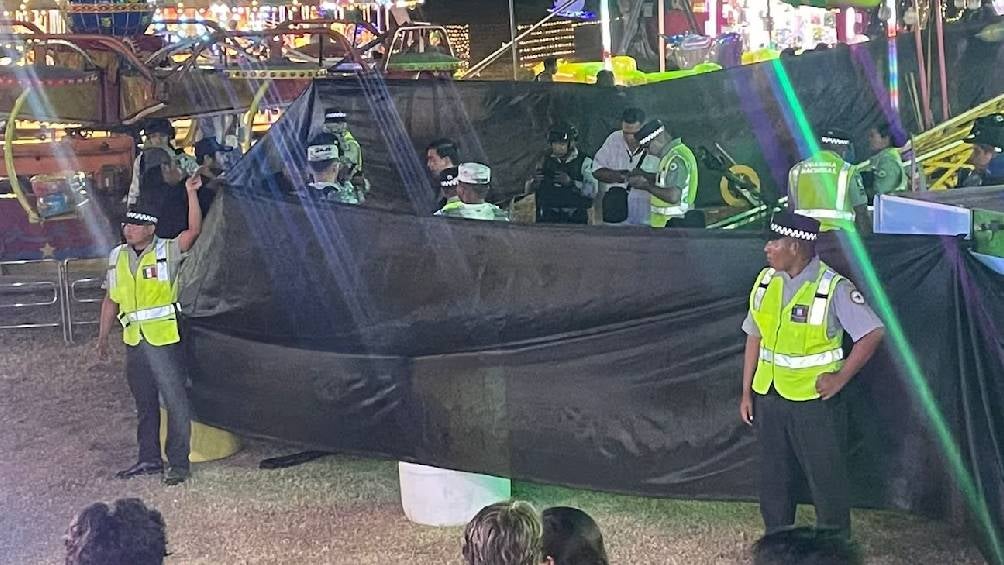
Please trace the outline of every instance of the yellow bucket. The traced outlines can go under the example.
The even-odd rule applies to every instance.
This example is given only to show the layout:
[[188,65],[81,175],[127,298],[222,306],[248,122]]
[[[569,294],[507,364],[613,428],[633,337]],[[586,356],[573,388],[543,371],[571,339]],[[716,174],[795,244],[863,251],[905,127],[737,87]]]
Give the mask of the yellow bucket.
[[[223,459],[232,455],[239,451],[241,447],[239,437],[229,432],[203,424],[193,420],[191,424],[191,447],[189,459],[194,463],[198,463]],[[166,461],[166,455],[163,450],[166,444],[167,426],[167,412],[161,407],[160,439],[162,448],[162,456]]]

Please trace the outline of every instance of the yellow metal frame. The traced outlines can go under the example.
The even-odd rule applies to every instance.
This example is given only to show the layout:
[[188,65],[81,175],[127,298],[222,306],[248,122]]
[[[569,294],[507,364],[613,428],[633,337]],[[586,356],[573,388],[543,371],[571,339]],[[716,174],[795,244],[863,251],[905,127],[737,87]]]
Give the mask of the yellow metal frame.
[[[972,168],[967,162],[973,146],[962,140],[970,133],[974,120],[990,114],[1004,112],[1004,95],[1001,95],[914,137],[912,141],[912,148],[923,173],[930,181],[929,190],[942,190],[954,187],[957,174],[961,169]],[[908,167],[913,163],[907,162]]]
[[38,213],[28,200],[23,191],[16,174],[13,152],[13,145],[17,130],[16,119],[33,88],[29,85],[17,98],[8,118],[4,134],[4,161],[12,191],[27,215],[30,223],[40,223],[41,219]]

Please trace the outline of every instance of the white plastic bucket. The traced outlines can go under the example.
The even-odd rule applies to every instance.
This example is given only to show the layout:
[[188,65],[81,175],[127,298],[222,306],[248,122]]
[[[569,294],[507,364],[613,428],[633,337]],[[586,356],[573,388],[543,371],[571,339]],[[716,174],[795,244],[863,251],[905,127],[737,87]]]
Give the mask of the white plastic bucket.
[[509,499],[511,495],[510,479],[450,470],[399,461],[399,473],[402,507],[407,518],[416,523],[433,526],[454,526],[465,525],[485,506]]

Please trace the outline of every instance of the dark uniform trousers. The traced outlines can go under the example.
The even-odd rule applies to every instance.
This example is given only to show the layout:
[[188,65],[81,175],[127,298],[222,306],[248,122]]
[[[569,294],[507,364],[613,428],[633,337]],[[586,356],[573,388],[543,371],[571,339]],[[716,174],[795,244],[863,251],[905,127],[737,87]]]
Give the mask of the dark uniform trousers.
[[137,346],[127,346],[126,363],[127,380],[136,403],[138,420],[137,435],[140,462],[157,462],[161,459],[159,397],[163,398],[164,406],[168,414],[167,439],[165,449],[169,465],[182,470],[189,469],[191,410],[186,388],[187,376],[185,361],[185,348],[182,342],[163,346],[153,346],[142,340]]
[[789,401],[779,396],[773,389],[766,395],[755,394],[754,420],[760,448],[761,471],[760,492],[760,509],[768,533],[794,526],[798,487],[803,474],[807,482],[816,511],[818,527],[839,530],[849,535],[850,531],[849,487],[844,452],[847,418],[845,404],[839,394],[829,400]]

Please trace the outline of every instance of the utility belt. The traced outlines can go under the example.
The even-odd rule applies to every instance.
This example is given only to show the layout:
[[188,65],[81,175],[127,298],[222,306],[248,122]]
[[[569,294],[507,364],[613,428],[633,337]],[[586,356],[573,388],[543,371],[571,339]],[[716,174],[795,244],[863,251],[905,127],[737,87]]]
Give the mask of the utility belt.
[[142,322],[160,319],[175,315],[181,311],[180,304],[176,303],[172,304],[144,309],[126,313],[120,312],[117,318],[124,329],[134,322]]

